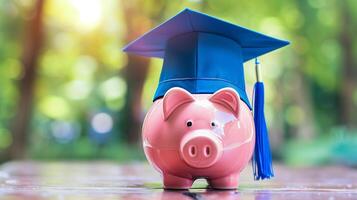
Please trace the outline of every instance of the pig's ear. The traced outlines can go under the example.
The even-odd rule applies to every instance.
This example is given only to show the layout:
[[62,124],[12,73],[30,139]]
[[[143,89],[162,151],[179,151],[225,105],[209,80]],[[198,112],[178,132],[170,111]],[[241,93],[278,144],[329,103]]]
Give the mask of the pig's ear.
[[187,103],[191,102],[195,100],[193,96],[187,91],[183,89],[178,87],[174,87],[167,91],[163,99],[163,108],[164,120],[166,121],[175,110],[180,106],[186,103]]
[[223,88],[214,93],[209,99],[212,102],[219,104],[223,106],[229,110],[232,111],[235,116],[238,117],[239,113],[240,105],[240,97],[239,95],[234,89],[230,88]]

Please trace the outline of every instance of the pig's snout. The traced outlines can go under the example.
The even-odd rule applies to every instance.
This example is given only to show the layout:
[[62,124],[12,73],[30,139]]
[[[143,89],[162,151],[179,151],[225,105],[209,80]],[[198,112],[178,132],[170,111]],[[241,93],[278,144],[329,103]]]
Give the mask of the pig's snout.
[[222,144],[220,140],[212,133],[208,130],[197,130],[187,134],[182,140],[180,146],[180,154],[182,158],[189,166],[197,168],[204,168],[209,167],[215,163],[220,157],[222,153]]

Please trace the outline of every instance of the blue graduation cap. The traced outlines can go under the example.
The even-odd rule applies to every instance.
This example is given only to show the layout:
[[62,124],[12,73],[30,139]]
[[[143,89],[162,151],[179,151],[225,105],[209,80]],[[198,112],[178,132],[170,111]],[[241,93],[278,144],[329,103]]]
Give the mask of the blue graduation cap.
[[[154,101],[162,97],[171,87],[181,87],[194,94],[206,94],[213,93],[222,88],[226,87],[230,87],[236,90],[239,94],[241,99],[247,104],[250,109],[252,108],[246,93],[245,86],[243,63],[249,60],[289,44],[289,42],[277,39],[221,20],[189,9],[186,9],[178,14],[145,34],[129,44],[124,49],[125,52],[148,57],[155,57],[164,59],[163,65],[158,86],[154,96]],[[273,175],[271,167],[271,157],[264,116],[263,105],[261,102],[264,98],[264,93],[262,84],[257,84],[255,92],[255,103],[259,108],[254,108],[256,126],[257,138],[254,160],[258,163],[256,178],[261,179],[268,178]],[[261,154],[266,154],[265,157],[270,157],[261,159]],[[261,83],[259,79],[257,83]]]

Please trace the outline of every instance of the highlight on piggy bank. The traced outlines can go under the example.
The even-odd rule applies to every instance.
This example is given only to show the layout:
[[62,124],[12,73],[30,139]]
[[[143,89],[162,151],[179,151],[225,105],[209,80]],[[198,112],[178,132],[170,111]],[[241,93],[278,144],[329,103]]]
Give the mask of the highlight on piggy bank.
[[[264,86],[260,72],[260,64],[257,57],[287,45],[287,41],[274,38],[221,20],[186,8],[178,14],[124,47],[125,52],[148,57],[155,57],[164,59],[158,86],[153,97],[153,103],[145,118],[142,131],[142,137],[145,154],[148,160],[155,169],[162,174],[164,189],[189,189],[197,178],[205,178],[212,189],[236,189],[239,184],[239,175],[252,158],[254,177],[257,180],[274,177],[270,151],[268,131],[264,115]],[[245,83],[243,63],[252,59],[256,59],[255,65],[257,82],[255,82],[253,102],[252,105],[245,90]]]

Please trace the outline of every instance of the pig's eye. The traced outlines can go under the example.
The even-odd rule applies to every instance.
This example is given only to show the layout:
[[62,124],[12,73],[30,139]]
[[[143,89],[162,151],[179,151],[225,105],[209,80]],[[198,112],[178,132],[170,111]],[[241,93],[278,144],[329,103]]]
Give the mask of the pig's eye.
[[211,126],[214,127],[218,126],[217,125],[215,122],[211,122]]
[[187,128],[188,127],[191,127],[193,124],[194,123],[190,120],[189,119],[186,123]]

